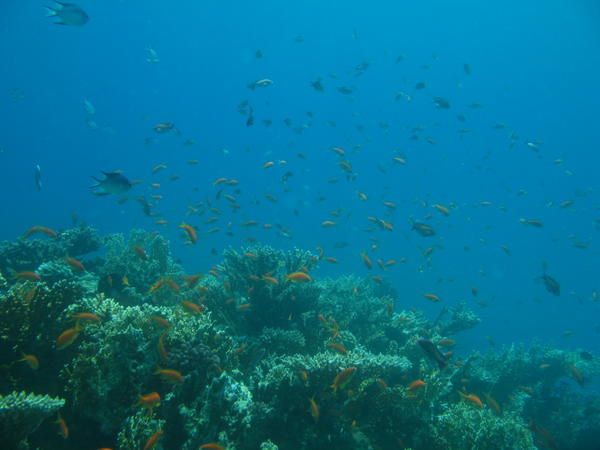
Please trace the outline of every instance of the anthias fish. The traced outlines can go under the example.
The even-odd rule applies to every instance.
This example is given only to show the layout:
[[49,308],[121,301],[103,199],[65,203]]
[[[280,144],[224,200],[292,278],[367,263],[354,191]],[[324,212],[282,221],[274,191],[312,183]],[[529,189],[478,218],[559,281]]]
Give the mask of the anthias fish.
[[425,339],[419,339],[418,342],[419,346],[421,347],[428,357],[437,363],[440,369],[446,368],[447,364],[447,358],[441,353],[437,347],[432,341]]

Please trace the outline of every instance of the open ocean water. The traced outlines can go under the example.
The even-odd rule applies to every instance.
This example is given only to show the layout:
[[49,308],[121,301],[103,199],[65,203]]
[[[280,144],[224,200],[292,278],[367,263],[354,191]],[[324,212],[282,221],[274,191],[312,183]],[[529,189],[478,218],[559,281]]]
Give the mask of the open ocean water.
[[0,20],[0,350],[0,449],[7,449],[424,449],[600,449],[600,196],[598,121],[600,106],[600,3],[590,0],[337,2],[80,0],[76,3],[4,0]]

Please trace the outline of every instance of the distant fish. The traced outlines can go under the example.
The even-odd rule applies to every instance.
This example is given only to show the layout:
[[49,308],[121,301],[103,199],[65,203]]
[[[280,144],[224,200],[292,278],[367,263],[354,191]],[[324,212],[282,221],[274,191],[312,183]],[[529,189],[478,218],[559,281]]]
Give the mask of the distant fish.
[[429,225],[421,222],[414,222],[412,225],[412,229],[414,230],[422,236],[426,237],[430,237],[435,235],[436,234],[434,229]]
[[435,361],[438,365],[441,370],[447,366],[447,357],[441,353],[437,347],[432,341],[425,339],[419,339],[418,342],[419,345],[429,358]]
[[556,296],[560,296],[561,291],[560,284],[556,279],[551,276],[547,274],[546,269],[547,271],[547,266],[545,262],[543,264],[543,273],[540,278],[544,285],[547,291]]
[[89,17],[85,11],[77,5],[70,3],[66,3],[55,1],[56,6],[46,7],[47,11],[47,17],[55,17],[55,24],[73,26],[83,26],[89,21]]
[[273,84],[273,81],[269,79],[265,78],[266,79],[261,79],[250,82],[247,86],[249,89],[254,90],[257,88],[262,88],[267,87]]
[[41,191],[42,187],[42,174],[41,169],[39,165],[35,165],[34,175],[34,179],[36,187],[38,191]]
[[92,177],[97,183],[91,187],[93,194],[98,196],[115,195],[123,194],[131,189],[132,185],[131,181],[124,176],[120,171],[115,171],[111,172],[102,172],[104,176],[103,180]]
[[434,101],[435,106],[440,109],[449,109],[450,107],[450,102],[446,99],[442,97],[434,97],[433,101]]

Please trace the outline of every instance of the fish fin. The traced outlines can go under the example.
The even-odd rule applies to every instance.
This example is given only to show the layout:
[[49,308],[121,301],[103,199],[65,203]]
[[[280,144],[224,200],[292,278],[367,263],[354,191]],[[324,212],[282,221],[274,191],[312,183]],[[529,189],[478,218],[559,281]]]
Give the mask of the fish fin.
[[51,8],[53,7],[45,7],[46,11],[46,17],[52,17],[57,16],[57,11],[53,9]]

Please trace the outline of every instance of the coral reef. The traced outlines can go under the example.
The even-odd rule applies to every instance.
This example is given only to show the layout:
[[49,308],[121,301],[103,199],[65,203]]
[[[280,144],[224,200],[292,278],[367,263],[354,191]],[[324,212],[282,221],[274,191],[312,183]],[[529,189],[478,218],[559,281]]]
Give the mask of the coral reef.
[[[44,419],[63,407],[72,432],[61,448],[102,447],[137,450],[156,438],[156,449],[174,448],[191,450],[212,441],[230,450],[411,448],[416,449],[491,449],[578,448],[599,432],[600,399],[585,390],[590,379],[600,374],[600,360],[587,352],[565,351],[535,345],[528,348],[516,346],[494,353],[450,356],[456,335],[477,325],[481,320],[464,303],[445,310],[432,322],[416,309],[399,310],[395,291],[386,284],[352,276],[320,280],[314,275],[319,258],[300,250],[283,251],[260,245],[225,252],[223,263],[202,276],[186,274],[169,253],[168,241],[156,234],[133,230],[127,239],[120,234],[101,238],[91,229],[79,228],[47,237],[0,244],[0,263],[6,276],[13,270],[35,270],[38,276],[0,278],[0,353],[3,375],[0,384],[0,421],[11,436],[11,448],[39,445],[45,439],[35,430]],[[100,249],[104,250],[85,262],[84,270],[64,258]],[[26,394],[16,392],[46,392],[66,400]],[[425,339],[436,354],[433,359],[420,345]],[[156,400],[150,404],[142,399],[148,395]],[[103,442],[90,442],[90,435]]]

